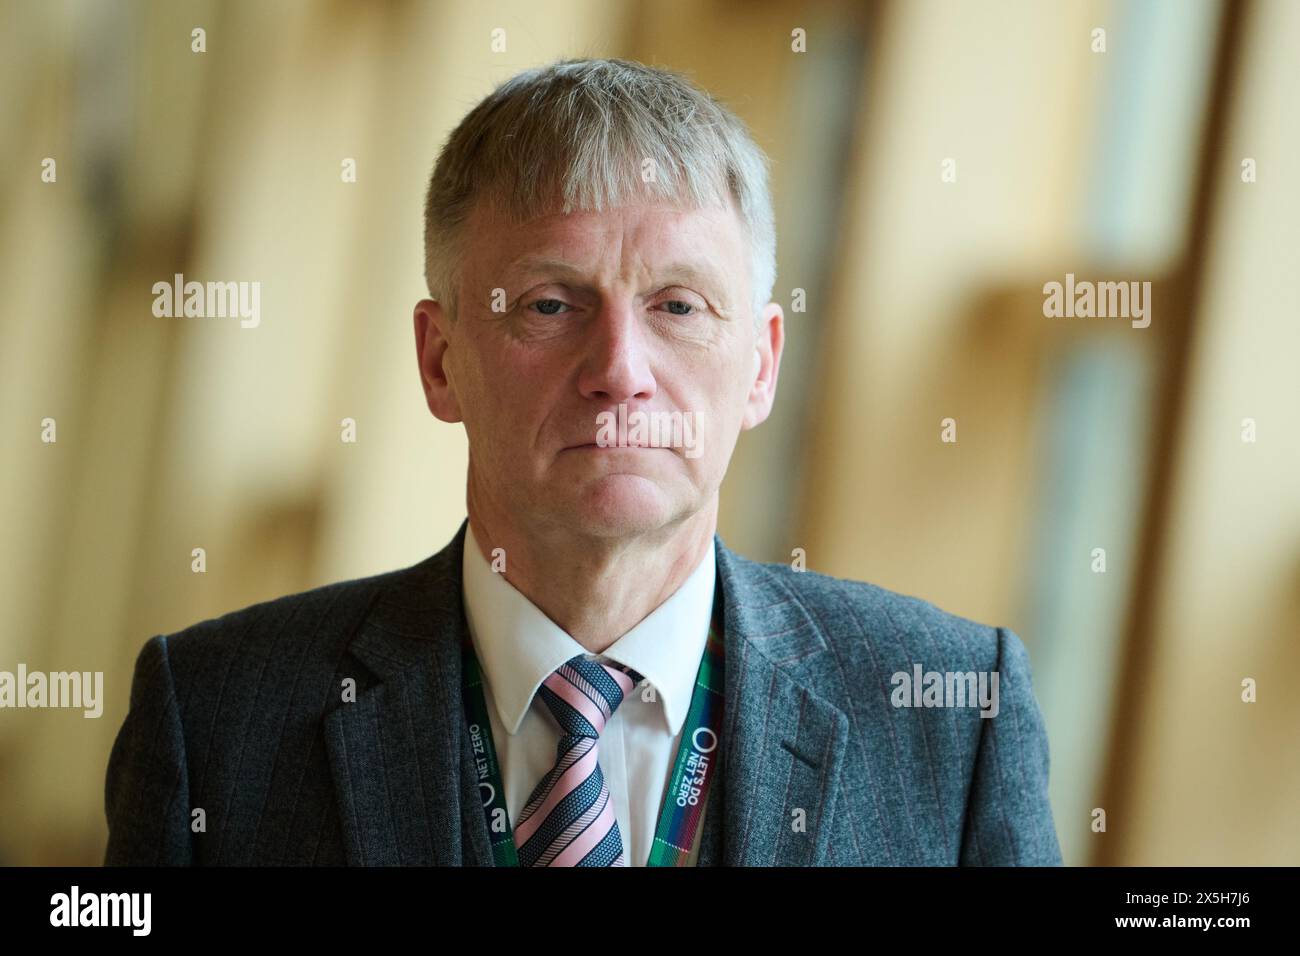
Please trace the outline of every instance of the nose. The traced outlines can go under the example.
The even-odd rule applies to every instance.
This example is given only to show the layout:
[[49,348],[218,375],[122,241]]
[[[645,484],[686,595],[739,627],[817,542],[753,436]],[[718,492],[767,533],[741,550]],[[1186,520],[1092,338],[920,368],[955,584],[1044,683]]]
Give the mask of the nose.
[[653,397],[657,388],[650,362],[650,349],[645,337],[645,329],[635,309],[628,303],[609,303],[602,307],[596,322],[592,325],[578,384],[583,397],[614,404],[637,400],[647,400]]

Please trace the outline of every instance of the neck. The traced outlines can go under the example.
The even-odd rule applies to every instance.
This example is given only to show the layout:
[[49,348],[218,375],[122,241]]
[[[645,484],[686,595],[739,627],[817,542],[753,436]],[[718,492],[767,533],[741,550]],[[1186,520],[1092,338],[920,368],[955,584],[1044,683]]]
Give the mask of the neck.
[[677,524],[625,539],[596,538],[564,532],[549,536],[529,536],[510,523],[479,513],[470,500],[469,524],[483,557],[491,563],[494,548],[505,549],[505,579],[591,654],[603,652],[677,591],[712,547],[716,525],[717,495],[708,506]]

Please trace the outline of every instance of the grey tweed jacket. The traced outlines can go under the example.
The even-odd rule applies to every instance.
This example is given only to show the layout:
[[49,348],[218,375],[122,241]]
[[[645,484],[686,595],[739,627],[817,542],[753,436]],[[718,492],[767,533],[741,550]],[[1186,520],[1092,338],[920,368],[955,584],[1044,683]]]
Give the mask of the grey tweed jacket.
[[[448,547],[411,567],[282,597],[148,640],[136,660],[129,711],[111,750],[106,774],[107,865],[493,865],[460,693],[460,649],[466,623],[460,594],[464,524]],[[698,866],[1059,865],[1062,859],[1047,796],[1049,750],[1024,647],[1013,631],[975,623],[880,587],[743,559],[714,537],[725,624],[725,699],[721,770],[706,807]],[[998,715],[982,718],[977,707],[895,707],[892,674],[913,672],[915,663],[938,672],[999,672]],[[344,679],[356,680],[356,701],[343,702]]]

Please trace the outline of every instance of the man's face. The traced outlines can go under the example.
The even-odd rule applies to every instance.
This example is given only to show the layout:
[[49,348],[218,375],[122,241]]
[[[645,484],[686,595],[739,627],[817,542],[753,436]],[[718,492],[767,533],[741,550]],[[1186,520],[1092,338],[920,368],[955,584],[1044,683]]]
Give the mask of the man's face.
[[[522,225],[507,224],[481,205],[469,216],[456,319],[429,299],[417,304],[414,324],[429,409],[443,421],[464,421],[470,445],[470,504],[533,533],[623,537],[666,529],[713,504],[740,431],[766,419],[774,394],[782,343],[782,309],[770,303],[756,322],[752,313],[748,242],[734,206],[693,211],[655,204],[540,218]],[[627,430],[619,431],[620,405]]]

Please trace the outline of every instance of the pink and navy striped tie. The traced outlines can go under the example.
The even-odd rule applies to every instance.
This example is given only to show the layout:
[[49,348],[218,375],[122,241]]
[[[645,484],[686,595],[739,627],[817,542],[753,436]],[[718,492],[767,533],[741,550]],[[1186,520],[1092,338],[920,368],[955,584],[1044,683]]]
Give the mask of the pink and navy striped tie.
[[557,746],[557,763],[534,788],[513,831],[520,866],[626,866],[623,841],[597,755],[598,737],[624,698],[642,678],[640,674],[578,655],[559,667],[545,679],[538,692],[563,732]]

